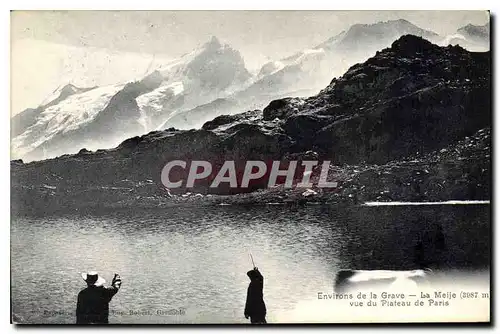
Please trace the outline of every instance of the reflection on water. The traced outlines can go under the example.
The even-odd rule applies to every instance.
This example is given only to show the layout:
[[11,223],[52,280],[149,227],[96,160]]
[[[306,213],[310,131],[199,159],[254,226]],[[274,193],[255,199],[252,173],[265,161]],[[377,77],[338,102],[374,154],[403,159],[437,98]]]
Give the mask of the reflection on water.
[[[111,302],[110,323],[245,323],[243,312],[248,282],[246,271],[251,269],[250,252],[265,278],[264,294],[270,322],[301,321],[287,318],[300,302],[316,299],[318,291],[332,291],[335,274],[341,268],[368,269],[413,269],[418,267],[415,255],[415,246],[424,235],[439,225],[444,235],[446,249],[435,266],[451,269],[487,269],[490,261],[490,207],[486,205],[473,206],[411,207],[306,207],[293,209],[286,207],[223,207],[200,209],[176,209],[143,211],[121,211],[91,216],[68,216],[13,219],[11,232],[12,264],[12,311],[21,322],[36,323],[73,323],[77,294],[85,285],[78,273],[89,270],[98,270],[109,282],[115,272],[123,277],[123,287]],[[156,314],[158,310],[165,311],[185,309],[185,315]]]

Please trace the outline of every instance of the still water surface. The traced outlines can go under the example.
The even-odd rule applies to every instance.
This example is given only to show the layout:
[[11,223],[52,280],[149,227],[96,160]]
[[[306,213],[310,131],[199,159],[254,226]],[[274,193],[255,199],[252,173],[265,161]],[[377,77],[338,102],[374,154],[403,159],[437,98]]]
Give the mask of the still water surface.
[[[341,268],[368,269],[416,269],[414,246],[422,232],[441,224],[447,247],[439,265],[454,270],[471,270],[488,269],[490,261],[490,205],[470,205],[464,206],[400,207],[314,207],[291,208],[278,206],[242,207],[221,207],[201,209],[125,210],[92,215],[70,215],[39,218],[13,218],[11,226],[11,247],[12,311],[22,323],[73,323],[77,294],[85,285],[79,272],[96,270],[110,282],[115,271],[123,277],[123,287],[110,303],[110,323],[246,323],[243,312],[248,282],[246,271],[252,268],[249,252],[265,277],[264,298],[267,305],[269,322],[301,322],[294,313],[300,303],[316,299],[319,291],[332,292],[335,274]],[[186,314],[180,315],[167,314],[180,309]]]

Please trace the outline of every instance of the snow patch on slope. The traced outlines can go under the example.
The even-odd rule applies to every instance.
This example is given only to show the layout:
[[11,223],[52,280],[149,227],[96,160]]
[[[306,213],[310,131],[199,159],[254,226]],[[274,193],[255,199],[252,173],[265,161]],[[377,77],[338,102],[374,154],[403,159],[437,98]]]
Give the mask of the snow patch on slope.
[[141,110],[146,107],[151,107],[160,111],[162,107],[161,101],[166,97],[164,96],[172,94],[173,96],[181,94],[184,90],[184,86],[182,82],[174,82],[169,84],[161,86],[158,88],[148,93],[142,95],[136,98],[138,105]]
[[436,202],[397,202],[399,201],[391,202],[368,202],[364,203],[364,206],[415,206],[438,205],[479,205],[490,204],[490,200],[448,200],[450,201]]
[[142,95],[136,98],[137,103],[139,108],[140,116],[138,122],[144,127],[145,131],[149,131],[148,118],[149,120],[148,109],[154,113],[158,114],[162,113],[163,105],[164,101],[178,95],[183,93],[184,89],[184,85],[181,81],[177,81],[169,84],[163,85],[152,91],[148,93]]

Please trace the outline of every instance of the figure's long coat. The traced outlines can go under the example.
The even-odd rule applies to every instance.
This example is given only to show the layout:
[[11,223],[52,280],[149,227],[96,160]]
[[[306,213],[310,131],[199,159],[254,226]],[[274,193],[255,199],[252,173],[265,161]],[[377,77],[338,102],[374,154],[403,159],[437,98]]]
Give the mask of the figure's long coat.
[[245,315],[247,315],[251,318],[260,319],[264,319],[266,315],[266,307],[263,298],[263,290],[264,278],[258,270],[252,270],[247,273],[251,280],[247,292],[247,296],[245,308]]

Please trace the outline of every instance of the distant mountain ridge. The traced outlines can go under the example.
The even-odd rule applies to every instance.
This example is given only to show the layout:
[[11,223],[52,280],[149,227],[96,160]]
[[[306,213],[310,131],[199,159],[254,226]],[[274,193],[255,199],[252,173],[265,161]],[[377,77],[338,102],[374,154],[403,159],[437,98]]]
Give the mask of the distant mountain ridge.
[[252,77],[245,67],[244,62],[239,52],[221,43],[215,36],[201,47],[185,55],[178,60],[158,68],[139,81],[124,84],[80,89],[70,85],[64,86],[59,95],[49,102],[34,109],[28,109],[13,117],[12,146],[13,158],[23,158],[27,160],[37,160],[49,158],[68,153],[76,153],[83,147],[93,149],[113,147],[128,137],[145,133],[155,129],[173,112],[192,109],[197,106],[228,95]]
[[[375,54],[375,52],[390,45],[395,39],[407,34],[424,37],[433,41],[438,35],[433,32],[422,29],[403,19],[369,24],[355,24],[345,31],[311,49],[302,51],[279,61],[267,63],[262,68],[260,73],[269,73],[247,89],[247,95],[255,95],[262,91],[269,95],[269,85],[274,90],[276,95],[283,95],[293,91],[308,91],[308,95],[316,93],[328,83],[333,77],[341,74],[351,66]],[[242,93],[237,97],[241,98],[246,93]]]
[[437,41],[438,37],[436,33],[422,29],[405,20],[401,19],[371,24],[355,24],[345,31],[310,49],[304,50],[282,59],[269,62],[263,65],[255,78],[253,83],[246,88],[230,96],[231,100],[235,101],[239,104],[230,108],[219,108],[214,106],[212,112],[205,111],[197,120],[183,123],[178,117],[166,121],[159,129],[174,127],[181,129],[200,127],[205,122],[216,116],[223,114],[232,114],[246,110],[263,108],[271,100],[288,96],[309,96],[315,94],[331,81],[332,77],[342,74],[351,66],[372,56],[376,51],[388,46],[396,39],[405,34],[411,34]]
[[490,25],[491,24],[487,23],[486,24],[481,26],[469,24],[463,27],[458,29],[457,32],[462,33],[468,36],[469,37],[476,38],[484,40],[489,39],[490,33]]
[[410,34],[423,37],[439,45],[456,43],[473,48],[483,44],[485,34],[489,37],[489,24],[483,27],[469,26],[461,28],[462,34],[444,39],[433,32],[422,29],[405,20],[394,20],[372,24],[357,24],[311,49],[307,49],[285,58],[264,64],[255,77],[249,73],[239,52],[213,37],[208,42],[178,59],[153,69],[142,79],[131,83],[88,88],[78,88],[70,84],[59,89],[41,106],[23,111],[12,118],[12,159],[22,158],[26,161],[46,159],[64,154],[77,152],[84,147],[91,150],[114,147],[127,138],[153,131],[174,127],[180,129],[199,128],[206,122],[220,115],[231,115],[254,109],[261,109],[273,100],[290,96],[306,97],[316,94],[330,82],[332,78],[340,75],[353,65],[365,60],[403,35]]

